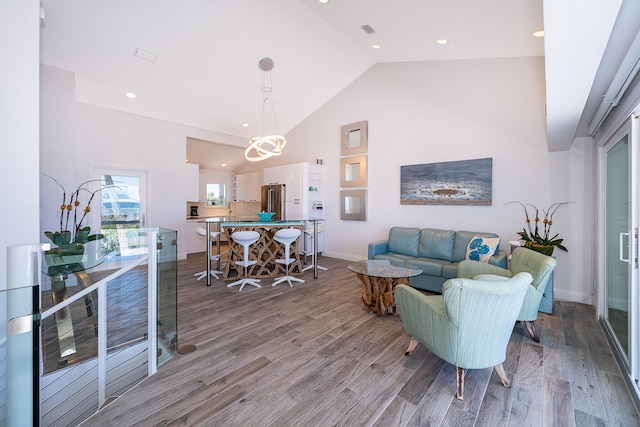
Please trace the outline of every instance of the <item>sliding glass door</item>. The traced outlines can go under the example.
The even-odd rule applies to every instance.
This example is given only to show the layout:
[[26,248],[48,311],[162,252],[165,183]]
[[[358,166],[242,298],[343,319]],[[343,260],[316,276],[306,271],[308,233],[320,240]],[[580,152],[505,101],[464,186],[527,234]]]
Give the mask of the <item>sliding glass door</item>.
[[606,317],[609,325],[617,340],[624,355],[628,359],[629,347],[629,271],[629,191],[628,173],[629,169],[629,135],[625,134],[611,145],[606,152],[605,222],[606,244],[606,290],[607,310]]
[[631,121],[629,120],[615,132],[603,147],[603,173],[604,205],[603,209],[604,247],[603,254],[605,291],[603,296],[606,302],[601,317],[620,358],[633,378],[638,378],[638,368],[638,305],[637,276],[637,215],[639,203],[637,177],[636,171],[638,167],[637,149],[633,143]]

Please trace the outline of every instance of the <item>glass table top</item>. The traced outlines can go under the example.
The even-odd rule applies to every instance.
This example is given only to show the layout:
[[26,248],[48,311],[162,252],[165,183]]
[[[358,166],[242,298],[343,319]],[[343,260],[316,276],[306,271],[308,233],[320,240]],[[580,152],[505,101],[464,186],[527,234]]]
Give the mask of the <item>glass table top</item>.
[[[284,220],[262,220],[256,216],[219,216],[215,217],[208,217],[200,219],[196,222],[203,223],[255,223],[258,225],[266,223],[275,224],[284,224],[304,222],[321,222],[326,221],[322,218],[296,218]],[[191,218],[195,220],[195,217]]]
[[422,273],[422,269],[413,269],[393,266],[388,260],[368,260],[366,261],[362,261],[350,264],[347,268],[351,271],[357,274],[361,274],[369,276],[387,278],[405,278],[417,276]]
[[106,253],[103,251],[99,241],[92,241],[84,244],[81,250],[68,250],[64,251],[59,248],[54,248],[43,251],[43,255],[42,272],[49,276],[73,273],[84,271],[94,267],[104,262]]

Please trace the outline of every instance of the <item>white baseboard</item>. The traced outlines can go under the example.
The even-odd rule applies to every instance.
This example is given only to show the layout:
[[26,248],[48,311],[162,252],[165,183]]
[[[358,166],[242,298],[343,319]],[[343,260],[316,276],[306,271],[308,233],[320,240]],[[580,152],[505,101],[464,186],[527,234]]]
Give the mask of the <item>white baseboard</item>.
[[595,300],[594,295],[590,293],[586,293],[564,290],[558,287],[554,287],[554,299],[573,302],[591,305],[595,305]]
[[322,252],[322,255],[334,258],[343,259],[349,261],[355,261],[366,260],[366,255],[363,259],[363,257],[354,256],[353,254],[349,254],[330,251],[326,250]]

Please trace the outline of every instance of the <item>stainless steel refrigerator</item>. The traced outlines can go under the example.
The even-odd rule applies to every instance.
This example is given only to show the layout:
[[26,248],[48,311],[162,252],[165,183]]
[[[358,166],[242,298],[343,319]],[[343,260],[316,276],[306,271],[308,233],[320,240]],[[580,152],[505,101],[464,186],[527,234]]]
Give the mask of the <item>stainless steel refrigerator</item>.
[[286,219],[285,205],[286,197],[286,188],[285,184],[274,184],[272,185],[263,185],[261,188],[261,211],[270,212],[276,212],[272,220],[281,220]]

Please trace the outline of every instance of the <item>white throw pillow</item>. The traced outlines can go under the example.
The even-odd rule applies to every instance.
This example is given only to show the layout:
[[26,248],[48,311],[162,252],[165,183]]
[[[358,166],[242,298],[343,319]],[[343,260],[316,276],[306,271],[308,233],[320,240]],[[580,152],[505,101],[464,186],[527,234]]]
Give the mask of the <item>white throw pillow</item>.
[[466,254],[466,259],[488,263],[490,257],[494,255],[499,245],[500,241],[500,237],[492,238],[474,236],[470,241],[467,247]]

